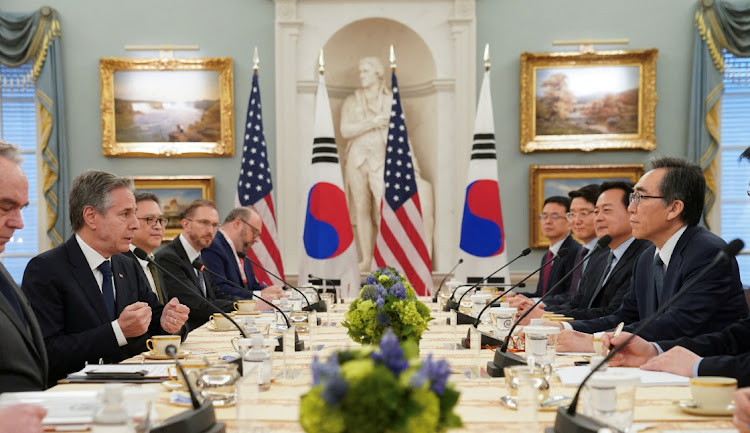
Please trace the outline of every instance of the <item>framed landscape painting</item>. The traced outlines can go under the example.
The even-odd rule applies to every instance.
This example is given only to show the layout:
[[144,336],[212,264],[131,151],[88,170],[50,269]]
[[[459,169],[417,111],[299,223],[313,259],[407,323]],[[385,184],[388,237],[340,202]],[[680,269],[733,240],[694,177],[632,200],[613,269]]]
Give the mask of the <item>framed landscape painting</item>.
[[164,241],[170,241],[179,235],[182,231],[181,221],[184,217],[184,211],[191,202],[197,199],[214,199],[214,176],[133,176],[135,190],[150,192],[158,196],[161,202],[161,206],[165,216],[169,220],[165,232]]
[[645,171],[645,164],[604,164],[600,165],[529,165],[529,191],[530,195],[529,218],[529,243],[531,248],[540,249],[550,247],[547,239],[542,235],[540,222],[538,218],[542,211],[545,198],[552,196],[567,196],[568,192],[593,183],[600,184],[606,181],[625,180],[636,183]]
[[656,101],[656,62],[658,50],[649,50],[582,53],[576,52],[542,53],[522,53],[521,61],[520,108],[520,146],[522,152],[571,150],[626,149],[654,150],[656,146],[654,127]]
[[234,152],[233,72],[231,58],[222,57],[218,58],[165,58],[161,59],[105,58],[100,59],[100,72],[103,155],[111,156],[232,156]]

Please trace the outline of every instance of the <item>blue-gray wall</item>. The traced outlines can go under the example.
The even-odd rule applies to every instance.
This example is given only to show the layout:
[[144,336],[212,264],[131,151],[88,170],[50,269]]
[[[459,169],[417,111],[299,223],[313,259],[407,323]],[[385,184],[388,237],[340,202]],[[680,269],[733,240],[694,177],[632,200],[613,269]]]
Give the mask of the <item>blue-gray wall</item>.
[[[228,56],[234,59],[236,144],[240,147],[250,82],[253,46],[259,46],[261,58],[261,88],[266,137],[273,147],[276,126],[274,92],[274,4],[272,0],[130,0],[125,2],[80,0],[3,0],[2,10],[26,13],[47,4],[57,9],[61,15],[66,113],[72,175],[89,168],[103,169],[126,175],[213,175],[216,179],[217,202],[223,215],[232,207],[240,151],[232,158],[182,158],[178,162],[148,158],[104,158],[101,153],[101,125],[98,62],[100,57],[152,56],[159,53],[127,53],[122,47],[131,44],[200,44],[200,52],[176,52],[177,56]],[[514,255],[528,244],[528,165],[534,164],[627,163],[647,161],[651,154],[642,151],[585,153],[575,152],[521,154],[519,150],[519,58],[523,51],[542,52],[559,50],[551,45],[552,40],[588,38],[629,38],[631,44],[621,49],[658,48],[656,131],[659,154],[686,156],[689,81],[692,52],[693,16],[696,2],[687,0],[641,0],[619,1],[581,0],[477,0],[477,60],[479,65],[485,43],[490,43],[492,55],[492,90],[500,165],[501,194],[510,255]],[[518,262],[514,269],[532,269],[539,260],[539,252]],[[286,268],[293,272],[299,264],[286,263]],[[478,67],[477,86],[481,81],[481,67]]]

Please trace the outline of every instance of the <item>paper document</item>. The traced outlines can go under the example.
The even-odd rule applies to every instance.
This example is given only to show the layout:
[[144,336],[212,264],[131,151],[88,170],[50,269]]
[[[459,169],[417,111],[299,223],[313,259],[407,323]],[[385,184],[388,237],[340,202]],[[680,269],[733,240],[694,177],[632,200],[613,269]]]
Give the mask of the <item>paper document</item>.
[[[688,386],[690,378],[677,375],[670,373],[641,370],[637,368],[613,367],[609,367],[607,371],[625,371],[637,373],[640,377],[641,382],[640,386]],[[555,370],[563,384],[567,386],[579,386],[590,370],[589,366],[577,366],[573,367],[564,367]]]
[[87,378],[87,372],[108,373],[131,373],[139,371],[147,371],[143,378],[165,378],[169,377],[168,369],[175,364],[167,364],[148,363],[144,364],[110,364],[100,365],[96,364],[92,365],[88,365],[81,370],[75,373],[72,373],[67,377],[72,378]]

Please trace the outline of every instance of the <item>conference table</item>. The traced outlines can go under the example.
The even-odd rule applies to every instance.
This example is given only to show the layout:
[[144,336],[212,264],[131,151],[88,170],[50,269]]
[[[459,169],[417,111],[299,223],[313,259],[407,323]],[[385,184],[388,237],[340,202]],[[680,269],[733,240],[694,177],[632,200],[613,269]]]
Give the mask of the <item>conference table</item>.
[[[253,409],[253,422],[237,424],[237,406],[216,408],[216,417],[226,423],[228,432],[264,432],[295,433],[303,431],[298,421],[299,397],[310,389],[312,378],[310,367],[314,356],[326,358],[335,351],[355,348],[359,345],[351,341],[341,323],[348,304],[336,304],[329,313],[318,313],[322,323],[313,333],[315,351],[306,350],[290,355],[284,370],[280,351],[274,354],[274,377],[270,390],[260,393],[258,402]],[[462,394],[456,409],[465,426],[452,432],[528,431],[528,427],[517,422],[517,412],[502,405],[499,398],[509,394],[503,378],[489,378],[480,367],[495,356],[490,349],[481,350],[478,360],[475,351],[458,348],[459,335],[465,336],[469,325],[450,326],[445,324],[446,314],[436,312],[436,304],[427,304],[433,306],[433,315],[440,319],[433,321],[420,342],[420,358],[432,353],[433,357],[447,359],[453,372],[451,381]],[[648,427],[648,431],[658,432],[680,430],[699,430],[703,431],[734,430],[730,417],[710,417],[686,414],[672,403],[676,400],[688,400],[690,396],[689,386],[673,387],[639,387],[636,392],[635,424]],[[190,351],[187,359],[207,357],[211,360],[233,352],[231,338],[239,335],[239,331],[213,332],[208,324],[190,333],[179,349]],[[170,392],[160,384],[143,384],[159,391],[155,407],[160,421],[186,409],[169,404]],[[539,411],[537,415],[538,432],[554,423],[556,411]],[[563,386],[557,379],[552,378],[550,395],[573,395],[576,388]],[[103,386],[96,384],[65,384],[53,387],[47,392],[68,391]],[[580,356],[557,356],[556,366],[572,365]],[[137,355],[125,363],[147,363],[154,362]],[[300,334],[303,339],[308,338],[305,334]]]

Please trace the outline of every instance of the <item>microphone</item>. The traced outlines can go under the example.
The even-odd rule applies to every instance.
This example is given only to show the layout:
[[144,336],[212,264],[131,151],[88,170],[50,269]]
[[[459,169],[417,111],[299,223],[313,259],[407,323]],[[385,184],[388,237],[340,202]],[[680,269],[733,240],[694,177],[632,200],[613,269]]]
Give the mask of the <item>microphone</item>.
[[175,346],[170,344],[165,349],[165,353],[173,358],[176,366],[182,376],[186,378],[185,383],[189,392],[192,404],[192,409],[180,413],[165,420],[157,427],[150,428],[152,433],[180,433],[184,432],[207,433],[225,433],[225,424],[216,422],[215,412],[212,402],[207,400],[201,404],[189,380],[188,381],[184,370],[177,356],[177,350]]
[[608,246],[612,239],[610,235],[605,235],[597,241],[595,246],[583,259],[566,274],[551,288],[532,305],[525,313],[520,316],[512,326],[501,348],[495,352],[494,360],[487,363],[487,371],[490,376],[495,377],[504,377],[504,366],[521,365],[526,364],[526,360],[515,354],[507,352],[507,347],[513,332],[521,321],[529,315],[531,311],[559,287],[562,287],[562,283],[577,269],[583,265],[597,250]]
[[316,302],[311,304],[303,292],[283,279],[271,272],[267,269],[251,259],[243,252],[237,252],[237,256],[244,260],[248,260],[249,262],[263,270],[283,283],[300,294],[307,304],[307,306],[302,308],[303,311],[310,311],[314,310],[318,312],[326,312],[327,308],[324,301],[320,300],[320,299]]
[[[161,271],[180,283],[184,287],[193,292],[194,287],[189,287],[186,283],[159,264],[150,258],[148,254],[142,249],[137,247],[132,251],[136,257],[142,260],[147,261],[157,267]],[[239,331],[243,338],[247,338],[248,337],[244,330],[227,314],[221,309],[206,298],[202,299],[225,318],[231,322]]]
[[[474,323],[475,319],[473,316],[465,314],[457,310],[457,323],[458,325]],[[506,287],[517,288],[523,288],[527,286],[523,281],[515,285],[511,284],[499,284],[484,286],[483,287],[497,288],[497,289]],[[479,288],[471,284],[466,284],[455,287],[454,294],[459,288],[466,287],[471,287],[465,291],[456,303],[459,305],[464,296],[472,290],[478,290]],[[445,311],[450,311],[447,305],[442,309]],[[503,296],[509,292],[508,289],[499,296]],[[489,303],[490,306],[496,302],[497,299]],[[494,345],[489,343],[487,344]]]
[[670,307],[675,303],[712,269],[722,261],[729,260],[741,251],[744,246],[743,240],[734,239],[718,253],[711,263],[703,268],[697,275],[690,280],[664,304],[657,309],[655,313],[643,321],[624,342],[614,347],[604,359],[592,369],[579,386],[576,393],[568,407],[560,407],[557,412],[553,431],[557,433],[566,433],[570,432],[581,433],[595,433],[600,429],[607,426],[598,421],[576,413],[578,401],[581,391],[591,376],[641,332],[649,326],[655,319],[659,317]]
[[438,297],[439,293],[442,288],[443,285],[449,276],[453,274],[453,273],[460,264],[463,263],[463,258],[460,258],[458,261],[450,271],[451,272],[447,273],[440,283],[438,288],[433,296],[432,302],[437,302]]
[[[525,281],[531,277],[553,261],[558,258],[562,258],[566,256],[569,251],[565,248],[561,248],[555,256],[524,278],[518,283],[499,295],[488,303],[480,312],[479,317],[483,314],[485,310],[498,301],[504,296],[515,288],[520,287],[525,287]],[[481,346],[501,346],[504,342],[484,332],[479,331],[481,336]],[[477,323],[473,326],[477,328],[480,319],[460,313],[457,313],[457,320],[459,315],[464,316],[460,319],[466,320],[461,324],[472,324]],[[460,344],[465,348],[469,348],[471,330],[467,330],[467,338],[461,340]],[[458,319],[457,323],[462,323]]]
[[[531,249],[525,248],[520,254],[510,261],[502,266],[498,269],[472,286],[467,292],[476,287],[490,278],[500,271],[508,266],[520,258],[527,255],[531,253]],[[450,299],[446,302],[446,306],[448,310],[458,310],[460,304],[455,301],[455,295],[456,289],[452,294]]]
[[[203,271],[205,271],[221,279],[234,287],[249,293],[256,299],[258,299],[275,309],[281,314],[285,321],[287,328],[291,328],[292,326],[288,317],[280,308],[271,302],[255,294],[250,290],[247,289],[217,273],[207,268],[200,260],[200,258],[196,258],[192,263],[193,268]],[[300,351],[304,350],[304,342],[300,341],[296,332],[295,333],[295,351]],[[283,351],[283,334],[276,338],[279,340],[279,345],[276,346],[275,351]]]
[[334,303],[338,303],[336,288],[337,285],[341,285],[341,279],[325,279],[321,277],[316,276],[312,274],[308,274],[308,279],[313,279],[320,280],[324,288],[324,293],[332,293],[326,288],[327,284],[331,285],[333,290],[332,292],[334,296]]

